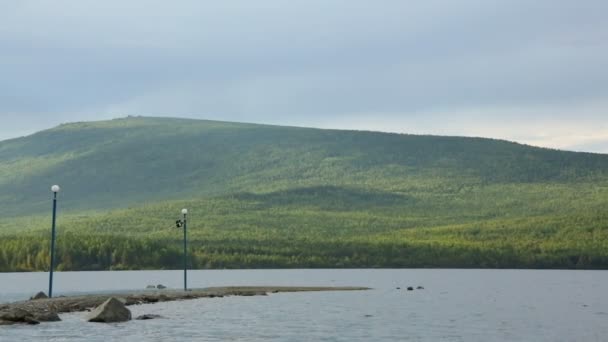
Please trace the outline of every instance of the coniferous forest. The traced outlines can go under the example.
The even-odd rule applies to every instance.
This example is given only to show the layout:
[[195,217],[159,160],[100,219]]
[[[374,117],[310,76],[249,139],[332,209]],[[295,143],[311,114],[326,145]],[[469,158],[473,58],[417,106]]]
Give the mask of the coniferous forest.
[[67,124],[29,136],[0,142],[0,271],[42,271],[50,266],[51,184],[61,184],[57,230],[57,261],[59,270],[174,269],[182,266],[182,230],[174,227],[182,208],[188,208],[189,263],[192,268],[401,267],[562,268],[608,269],[608,155],[556,151],[491,139],[408,135],[285,127],[193,120],[132,117],[102,122]]

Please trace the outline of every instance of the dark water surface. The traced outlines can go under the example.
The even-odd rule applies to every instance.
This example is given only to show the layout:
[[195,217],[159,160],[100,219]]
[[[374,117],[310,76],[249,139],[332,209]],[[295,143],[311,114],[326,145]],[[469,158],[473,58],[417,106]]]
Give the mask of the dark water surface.
[[[28,326],[0,327],[0,341],[294,341],[608,341],[608,271],[477,270],[255,270],[189,271],[190,287],[247,285],[340,286],[370,286],[372,291],[340,292],[283,293],[266,296],[216,298],[131,306],[134,316],[145,313],[160,314],[167,318],[106,325],[84,322],[85,313],[62,314],[62,322]],[[164,284],[171,288],[181,288],[182,275],[181,271],[126,271],[122,272],[56,272],[54,290],[57,295],[81,292],[142,289],[149,284]],[[0,302],[25,299],[37,291],[48,289],[48,273],[0,273]],[[405,291],[406,286],[424,286],[425,290]]]

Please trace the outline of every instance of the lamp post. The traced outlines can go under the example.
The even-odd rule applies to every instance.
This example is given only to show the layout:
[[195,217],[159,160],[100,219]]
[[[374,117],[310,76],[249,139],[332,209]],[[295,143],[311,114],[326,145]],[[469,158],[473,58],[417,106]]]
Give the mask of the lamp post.
[[184,267],[184,291],[187,291],[187,216],[188,210],[184,208],[181,212],[183,216],[183,237],[184,235],[183,243],[184,253],[183,257]]
[[178,219],[176,222],[176,227],[178,228],[182,228],[183,226],[183,259],[184,275],[183,273],[184,281],[184,291],[187,291],[187,218],[188,210],[184,208],[184,209],[181,210],[182,216],[183,214],[183,219]]
[[60,190],[60,187],[58,185],[54,185],[50,188],[53,193],[53,200],[52,223],[51,241],[50,262],[49,286],[48,297],[52,298],[53,279],[54,261],[55,256],[54,255],[55,244],[56,226],[56,220],[57,198],[57,194]]

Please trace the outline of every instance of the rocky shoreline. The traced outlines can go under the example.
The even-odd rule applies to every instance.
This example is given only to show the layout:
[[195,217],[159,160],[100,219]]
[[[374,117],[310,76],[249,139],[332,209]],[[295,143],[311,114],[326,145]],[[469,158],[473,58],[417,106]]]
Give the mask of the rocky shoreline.
[[90,311],[102,304],[110,298],[118,298],[127,306],[132,305],[203,298],[212,298],[230,296],[262,296],[271,293],[321,291],[347,291],[370,290],[365,287],[295,287],[273,286],[248,286],[246,287],[215,287],[182,291],[164,289],[160,290],[151,290],[123,293],[91,294],[76,296],[35,299],[4,304],[0,304],[0,325],[25,324],[37,324],[41,322],[49,322],[60,321],[58,314],[73,312]]

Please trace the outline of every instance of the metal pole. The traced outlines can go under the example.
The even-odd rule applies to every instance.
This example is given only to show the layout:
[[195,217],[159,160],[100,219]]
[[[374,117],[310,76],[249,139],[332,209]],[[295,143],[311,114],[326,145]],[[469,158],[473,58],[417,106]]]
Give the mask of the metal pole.
[[184,248],[184,257],[183,255],[184,261],[184,291],[187,291],[187,214],[183,213],[183,220],[184,228],[183,226],[184,238],[184,242],[183,240]]
[[53,203],[52,224],[51,245],[50,266],[49,289],[49,298],[52,298],[53,281],[54,259],[55,258],[54,253],[55,246],[56,224],[56,219],[57,197],[57,192],[54,192]]

